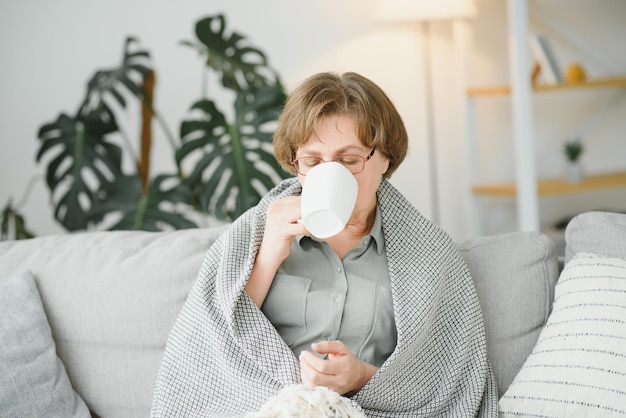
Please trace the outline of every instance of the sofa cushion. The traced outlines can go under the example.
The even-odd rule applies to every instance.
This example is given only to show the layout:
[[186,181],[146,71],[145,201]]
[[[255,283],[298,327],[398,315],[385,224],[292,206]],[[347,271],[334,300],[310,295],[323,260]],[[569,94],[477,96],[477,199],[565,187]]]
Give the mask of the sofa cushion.
[[502,416],[552,416],[556,410],[560,416],[622,416],[626,415],[626,302],[626,259],[612,258],[586,253],[578,253],[566,265],[556,287],[553,311],[532,353],[500,402]]
[[578,215],[571,220],[566,227],[565,236],[566,243],[565,256],[565,262],[569,261],[577,252],[585,252],[599,254],[611,257],[626,258],[626,214],[607,212],[594,211]]
[[555,244],[545,235],[535,232],[517,232],[471,239],[460,243],[457,246],[469,267],[477,290],[484,316],[488,353],[498,386],[500,395],[505,391],[530,353],[550,312],[554,286],[558,278],[558,265]]
[[100,416],[122,418],[148,416],[157,375],[165,345],[170,331],[193,283],[208,248],[224,229],[219,228],[161,232],[125,231],[80,233],[42,237],[24,241],[0,243],[0,271],[9,273],[30,269],[36,279],[60,357],[75,388],[93,412]]
[[89,417],[90,413],[86,405],[73,389],[63,364],[56,354],[56,348],[34,279],[29,272],[23,272],[12,276],[0,278],[0,415],[8,417],[44,416],[49,417]]

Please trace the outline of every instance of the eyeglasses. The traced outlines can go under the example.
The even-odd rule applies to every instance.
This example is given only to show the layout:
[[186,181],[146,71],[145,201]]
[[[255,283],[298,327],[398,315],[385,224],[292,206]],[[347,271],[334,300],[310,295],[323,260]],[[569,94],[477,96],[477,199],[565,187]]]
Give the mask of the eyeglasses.
[[[365,163],[371,159],[375,151],[375,148],[365,157],[357,155],[341,155],[332,160],[342,165],[346,168],[353,174],[357,174],[363,171],[365,166]],[[294,167],[297,173],[301,175],[306,175],[310,169],[325,162],[330,162],[318,157],[302,157],[300,158],[294,159],[290,162]]]

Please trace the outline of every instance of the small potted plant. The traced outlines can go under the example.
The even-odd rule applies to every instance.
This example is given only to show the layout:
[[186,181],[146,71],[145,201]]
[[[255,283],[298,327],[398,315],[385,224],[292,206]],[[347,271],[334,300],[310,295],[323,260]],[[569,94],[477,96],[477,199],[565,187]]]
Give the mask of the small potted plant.
[[565,177],[568,182],[575,183],[581,182],[585,176],[584,169],[581,162],[581,157],[584,151],[584,146],[580,138],[573,138],[566,141],[564,145],[564,152],[567,160]]

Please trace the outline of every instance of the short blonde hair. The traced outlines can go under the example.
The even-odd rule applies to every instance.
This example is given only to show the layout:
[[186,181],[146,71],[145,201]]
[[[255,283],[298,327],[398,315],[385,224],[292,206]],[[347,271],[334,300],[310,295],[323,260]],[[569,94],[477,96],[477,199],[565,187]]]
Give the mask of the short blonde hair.
[[317,122],[324,118],[337,115],[346,115],[354,121],[358,137],[364,146],[375,149],[389,159],[389,167],[384,177],[388,179],[406,156],[408,145],[408,137],[404,123],[393,103],[381,88],[370,80],[354,72],[348,72],[341,75],[329,72],[314,74],[302,82],[288,98],[284,109],[279,119],[273,141],[275,154],[278,161],[285,170],[295,175],[296,173],[291,162],[298,148],[307,142],[315,130]]

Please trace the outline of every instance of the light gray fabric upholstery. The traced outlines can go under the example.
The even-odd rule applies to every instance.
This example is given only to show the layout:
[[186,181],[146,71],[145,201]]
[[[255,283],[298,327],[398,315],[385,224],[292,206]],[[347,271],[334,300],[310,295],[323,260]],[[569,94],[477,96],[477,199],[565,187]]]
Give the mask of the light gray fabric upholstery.
[[[155,380],[167,336],[194,281],[210,244],[224,228],[160,233],[132,232],[98,232],[60,235],[15,242],[0,242],[0,276],[10,276],[29,269],[33,272],[58,350],[75,390],[95,412],[104,417],[127,417],[148,416]],[[557,266],[551,243],[545,236],[531,233],[513,234],[472,239],[458,244],[475,281],[485,320],[488,354],[502,394],[528,354],[549,309]],[[581,251],[626,257],[626,215],[594,212],[580,215],[571,222],[566,233],[569,257]]]
[[558,267],[555,244],[545,235],[535,232],[520,232],[470,239],[457,245],[471,272],[478,294],[485,320],[488,353],[501,396],[512,381],[536,342],[540,332],[549,315],[553,299],[555,285],[558,279]]
[[0,271],[3,275],[30,269],[36,279],[60,357],[75,388],[93,412],[103,417],[127,418],[148,417],[156,378],[168,334],[194,281],[208,247],[223,230],[218,228],[156,233],[136,231],[98,232],[49,236],[24,241],[0,243]]
[[566,243],[565,258],[565,262],[569,261],[574,255],[580,252],[585,252],[603,255],[609,257],[626,258],[626,215],[617,213],[595,211],[581,214],[573,218],[568,224],[565,234]]
[[83,401],[74,391],[61,360],[57,357],[54,342],[34,279],[30,273],[26,271],[12,276],[0,278],[0,417],[48,417],[53,418],[90,417],[89,410]]

